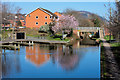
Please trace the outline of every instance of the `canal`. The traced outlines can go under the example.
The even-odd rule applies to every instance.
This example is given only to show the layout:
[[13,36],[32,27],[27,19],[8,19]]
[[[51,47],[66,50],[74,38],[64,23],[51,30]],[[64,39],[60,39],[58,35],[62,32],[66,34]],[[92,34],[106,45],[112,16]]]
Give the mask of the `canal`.
[[59,45],[41,44],[34,44],[34,46],[22,46],[20,47],[20,51],[8,50],[6,50],[5,53],[3,49],[2,53],[2,77],[5,78],[100,78],[100,48],[99,46],[81,45],[80,44],[79,40],[78,42],[71,46]]

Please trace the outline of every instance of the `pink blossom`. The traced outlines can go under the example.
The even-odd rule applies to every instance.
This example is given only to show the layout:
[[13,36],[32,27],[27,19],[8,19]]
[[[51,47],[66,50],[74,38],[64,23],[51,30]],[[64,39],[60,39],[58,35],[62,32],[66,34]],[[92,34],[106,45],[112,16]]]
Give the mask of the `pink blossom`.
[[52,28],[52,29],[55,33],[58,32],[62,31],[64,28],[65,32],[68,32],[69,34],[70,30],[70,29],[74,28],[73,29],[77,27],[78,26],[78,22],[74,16],[68,15],[63,15],[61,16],[60,16],[57,22]]

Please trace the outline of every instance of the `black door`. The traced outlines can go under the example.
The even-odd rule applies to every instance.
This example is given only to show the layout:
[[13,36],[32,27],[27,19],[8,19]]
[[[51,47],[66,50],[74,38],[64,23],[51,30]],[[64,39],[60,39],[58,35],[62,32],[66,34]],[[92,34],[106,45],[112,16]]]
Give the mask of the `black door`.
[[20,39],[24,39],[25,37],[25,33],[17,33],[17,37],[15,38]]

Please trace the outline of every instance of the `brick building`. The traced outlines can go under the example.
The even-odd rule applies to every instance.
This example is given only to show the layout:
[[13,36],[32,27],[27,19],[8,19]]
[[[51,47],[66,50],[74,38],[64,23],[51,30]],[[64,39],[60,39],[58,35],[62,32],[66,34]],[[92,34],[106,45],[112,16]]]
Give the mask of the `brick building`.
[[51,22],[53,21],[51,20],[55,20],[58,19],[61,14],[60,14],[56,12],[55,13],[55,14],[46,9],[41,8],[37,8],[37,9],[28,14],[27,13],[26,20],[26,27],[33,28],[40,28],[41,26],[49,24]]
[[2,20],[2,28],[10,28],[14,26],[17,27],[18,27],[20,26],[16,24],[20,21],[21,22],[21,26],[25,26],[26,22],[25,21],[25,14],[19,14],[21,13],[17,14],[12,14],[8,13],[5,19]]

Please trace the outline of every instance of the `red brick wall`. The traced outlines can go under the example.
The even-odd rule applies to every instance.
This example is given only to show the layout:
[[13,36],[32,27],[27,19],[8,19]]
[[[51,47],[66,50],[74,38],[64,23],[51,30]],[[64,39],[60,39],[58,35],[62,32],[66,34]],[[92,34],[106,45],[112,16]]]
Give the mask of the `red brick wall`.
[[[29,18],[29,13],[26,17],[26,27],[33,28],[40,28],[40,26],[45,25],[45,23],[46,21],[48,25],[51,21],[50,17],[51,16],[41,10],[40,9],[36,9],[36,10],[30,13],[30,17]],[[38,16],[38,19],[36,19],[36,16]],[[47,19],[45,19],[45,16],[47,16]],[[36,22],[38,22],[38,25],[36,25]]]

